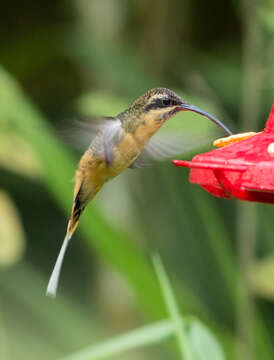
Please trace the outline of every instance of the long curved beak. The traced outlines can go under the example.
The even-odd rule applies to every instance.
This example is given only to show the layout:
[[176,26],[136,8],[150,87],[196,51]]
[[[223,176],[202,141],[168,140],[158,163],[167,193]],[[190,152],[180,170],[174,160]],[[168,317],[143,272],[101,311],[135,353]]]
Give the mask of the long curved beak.
[[218,126],[224,130],[228,135],[232,135],[232,133],[223,123],[213,116],[207,112],[202,110],[199,108],[193,105],[187,104],[183,104],[179,106],[179,110],[182,111],[186,110],[188,111],[192,111],[196,113],[200,114],[206,117],[212,121]]

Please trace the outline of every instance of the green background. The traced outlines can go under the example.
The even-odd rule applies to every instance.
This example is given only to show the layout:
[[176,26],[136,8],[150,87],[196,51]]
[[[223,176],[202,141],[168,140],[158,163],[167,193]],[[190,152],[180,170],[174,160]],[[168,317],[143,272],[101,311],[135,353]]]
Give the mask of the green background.
[[[274,6],[271,0],[255,1],[163,1],[92,0],[34,1],[2,3],[0,17],[0,357],[4,360],[61,359],[67,356],[72,360],[109,358],[126,360],[167,359],[205,360],[210,359],[269,360],[274,358],[273,338],[274,334],[274,231],[272,225],[274,209],[271,205],[243,203],[214,198],[198,187],[188,183],[188,170],[174,167],[170,159],[139,170],[129,170],[105,186],[85,212],[65,258],[58,295],[55,300],[44,297],[47,282],[63,239],[72,201],[74,171],[82,152],[74,148],[75,138],[81,143],[81,135],[73,132],[73,120],[87,116],[114,115],[128,106],[139,96],[152,87],[169,87],[188,101],[215,115],[236,132],[261,130],[266,122],[274,97]],[[186,151],[176,157],[189,160],[195,153],[212,149],[212,140],[224,134],[207,120],[192,113],[183,112],[171,120],[161,131],[180,131],[186,139]],[[157,257],[152,262],[153,253],[159,253],[165,268]],[[82,353],[92,345],[99,343],[98,348]],[[178,345],[171,339],[177,334]]]

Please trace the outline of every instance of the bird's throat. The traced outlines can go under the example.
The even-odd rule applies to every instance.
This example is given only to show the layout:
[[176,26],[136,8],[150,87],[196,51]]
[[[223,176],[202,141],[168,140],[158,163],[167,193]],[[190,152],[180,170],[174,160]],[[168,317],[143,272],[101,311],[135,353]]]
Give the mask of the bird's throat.
[[142,121],[140,121],[135,131],[132,135],[137,143],[140,147],[140,150],[145,146],[150,139],[157,131],[163,125],[164,121],[159,121],[157,117],[150,115],[148,115],[143,117]]

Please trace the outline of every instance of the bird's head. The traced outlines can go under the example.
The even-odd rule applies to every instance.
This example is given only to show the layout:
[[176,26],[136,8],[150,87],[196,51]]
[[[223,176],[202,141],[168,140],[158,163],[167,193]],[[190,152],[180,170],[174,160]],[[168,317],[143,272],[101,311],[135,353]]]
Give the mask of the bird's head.
[[172,116],[181,111],[190,111],[198,113],[206,117],[212,121],[225,131],[227,134],[232,135],[231,131],[220,121],[210,114],[193,105],[187,103],[178,95],[174,92],[168,89],[164,88],[156,88],[151,90],[150,90],[141,97],[135,101],[131,108],[134,113],[142,114],[146,117],[153,118],[156,120],[155,121],[163,122],[167,120]]

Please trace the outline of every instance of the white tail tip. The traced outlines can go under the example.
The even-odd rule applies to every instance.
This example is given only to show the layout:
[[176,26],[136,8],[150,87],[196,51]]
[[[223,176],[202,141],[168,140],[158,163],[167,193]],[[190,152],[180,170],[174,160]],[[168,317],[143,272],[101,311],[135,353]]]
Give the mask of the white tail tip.
[[65,239],[64,240],[60,251],[56,262],[49,281],[47,288],[46,294],[47,296],[55,298],[56,296],[57,289],[61,270],[64,257],[71,235],[66,235]]

